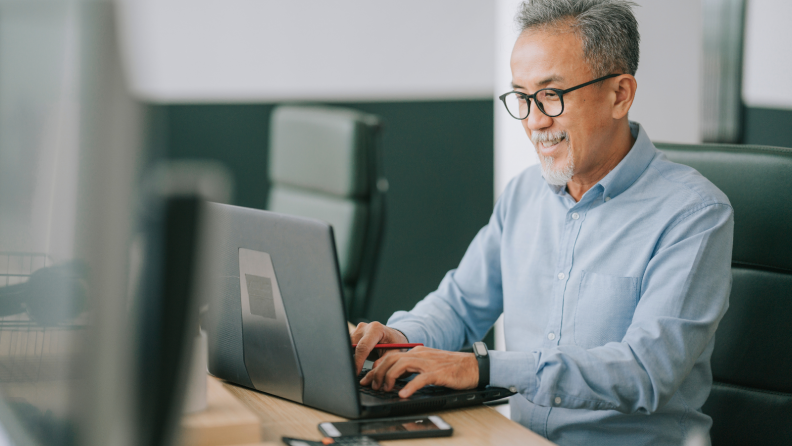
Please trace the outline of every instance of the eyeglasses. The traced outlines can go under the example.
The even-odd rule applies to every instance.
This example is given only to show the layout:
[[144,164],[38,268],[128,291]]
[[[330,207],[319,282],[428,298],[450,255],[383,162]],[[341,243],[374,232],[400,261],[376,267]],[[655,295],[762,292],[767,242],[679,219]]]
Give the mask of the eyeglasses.
[[581,84],[565,90],[550,88],[541,89],[531,95],[516,91],[508,92],[498,97],[506,107],[510,115],[514,118],[522,121],[528,117],[530,110],[530,100],[534,99],[539,110],[549,117],[556,117],[563,113],[564,109],[563,95],[570,92],[612,77],[620,76],[622,74],[612,74]]

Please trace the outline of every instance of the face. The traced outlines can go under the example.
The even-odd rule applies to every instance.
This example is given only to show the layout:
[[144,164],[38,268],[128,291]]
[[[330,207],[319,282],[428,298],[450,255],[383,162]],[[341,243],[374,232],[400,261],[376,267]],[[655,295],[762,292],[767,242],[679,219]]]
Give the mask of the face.
[[[610,133],[614,125],[613,114],[613,90],[603,85],[595,84],[563,95],[564,112],[555,118],[548,117],[538,109],[535,101],[531,101],[529,117],[520,122],[534,145],[541,161],[545,178],[550,184],[564,185],[574,176],[592,175],[608,156]],[[531,94],[542,88],[566,89],[596,79],[584,58],[582,44],[573,32],[561,30],[542,31],[528,30],[520,35],[514,47],[511,58],[512,81],[514,90]]]

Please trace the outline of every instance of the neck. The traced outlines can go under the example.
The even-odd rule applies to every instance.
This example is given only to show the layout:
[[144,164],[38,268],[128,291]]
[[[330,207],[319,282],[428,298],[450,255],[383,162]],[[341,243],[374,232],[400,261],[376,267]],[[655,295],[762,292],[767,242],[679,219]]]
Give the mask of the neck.
[[611,148],[607,154],[598,163],[591,171],[580,174],[576,173],[567,184],[567,191],[577,203],[587,191],[614,169],[629,152],[635,142],[630,130],[629,123],[625,117],[623,124],[621,122],[607,143]]

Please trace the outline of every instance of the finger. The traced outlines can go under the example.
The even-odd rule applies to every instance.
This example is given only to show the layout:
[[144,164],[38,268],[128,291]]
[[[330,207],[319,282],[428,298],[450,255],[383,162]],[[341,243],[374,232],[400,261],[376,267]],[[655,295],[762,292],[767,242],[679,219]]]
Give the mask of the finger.
[[[380,348],[378,356],[373,357],[368,358],[373,361],[372,370],[380,366],[386,358],[394,355],[398,355],[405,352],[399,350],[393,349],[381,350]],[[375,349],[372,357],[379,350]],[[397,358],[391,358],[394,359],[399,359]]]
[[360,381],[360,385],[366,386],[370,384],[373,379],[374,375],[373,373],[373,369],[367,373]]
[[356,373],[359,374],[363,367],[365,360],[367,359],[374,348],[380,341],[384,333],[382,324],[377,323],[370,323],[367,328],[364,335],[358,340],[356,349],[355,350],[355,357]]
[[359,341],[363,336],[368,325],[367,323],[361,322],[356,326],[354,330],[351,334],[350,336],[351,338],[352,344],[355,344],[359,342]]
[[400,398],[408,398],[418,390],[427,385],[432,384],[430,375],[426,373],[420,373],[406,385],[400,390],[398,394]]
[[360,380],[360,384],[365,386],[366,385],[371,385],[376,375],[378,370],[380,370],[379,367],[382,363],[383,358],[380,358],[374,362],[370,371]]
[[391,355],[408,352],[410,350],[404,349],[380,349],[380,358],[383,358],[388,356]]
[[398,359],[399,355],[389,355],[388,357],[379,359],[371,372],[372,374],[371,386],[376,390],[381,388],[385,376],[388,371]]
[[383,390],[388,391],[392,390],[395,384],[396,380],[406,373],[419,373],[423,371],[420,366],[423,361],[413,357],[403,355],[398,358],[385,374],[383,381]]

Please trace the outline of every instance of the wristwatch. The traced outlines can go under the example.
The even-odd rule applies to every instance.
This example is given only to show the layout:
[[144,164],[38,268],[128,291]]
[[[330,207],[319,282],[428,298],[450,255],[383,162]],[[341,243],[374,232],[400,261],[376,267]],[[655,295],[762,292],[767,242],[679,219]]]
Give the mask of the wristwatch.
[[490,362],[487,345],[483,342],[475,342],[472,347],[478,363],[479,375],[478,388],[485,388],[490,383]]

